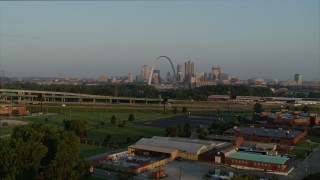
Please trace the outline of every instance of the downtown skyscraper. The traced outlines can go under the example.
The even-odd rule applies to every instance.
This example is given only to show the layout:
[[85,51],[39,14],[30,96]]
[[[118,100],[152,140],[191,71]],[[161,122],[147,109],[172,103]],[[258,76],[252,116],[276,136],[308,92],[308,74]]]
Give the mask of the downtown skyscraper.
[[182,68],[182,64],[178,64],[177,67],[177,82],[183,82],[183,75]]
[[143,81],[147,81],[149,77],[149,74],[148,65],[143,65],[141,71],[141,77]]
[[189,61],[185,63],[185,74],[184,81],[186,82],[190,82],[191,77],[193,77],[194,73],[194,63]]

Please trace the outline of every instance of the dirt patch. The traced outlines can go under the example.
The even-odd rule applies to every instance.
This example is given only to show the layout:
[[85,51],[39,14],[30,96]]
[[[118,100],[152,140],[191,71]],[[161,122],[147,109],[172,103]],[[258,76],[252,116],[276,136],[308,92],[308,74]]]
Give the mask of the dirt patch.
[[4,126],[5,125],[13,126],[16,125],[23,125],[27,124],[27,122],[18,120],[11,120],[5,119],[1,119],[1,123],[0,124]]

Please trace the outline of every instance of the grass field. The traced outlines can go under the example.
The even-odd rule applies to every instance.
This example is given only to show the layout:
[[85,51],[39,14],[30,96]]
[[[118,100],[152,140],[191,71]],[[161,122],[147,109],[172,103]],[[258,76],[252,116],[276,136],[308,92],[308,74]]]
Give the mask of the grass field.
[[103,153],[107,152],[111,150],[111,148],[108,148],[104,146],[101,146],[101,149],[100,146],[95,145],[95,146],[91,144],[80,144],[80,146],[81,150],[80,155],[84,157],[89,157],[94,155]]
[[313,136],[308,136],[308,139],[313,142],[320,143],[320,136],[316,136],[312,135]]
[[[131,143],[133,143],[141,137],[151,137],[157,135],[163,135],[164,130],[160,128],[147,127],[130,124],[128,121],[123,128],[120,128],[116,125],[109,123],[112,115],[116,116],[118,122],[120,121],[127,120],[129,115],[132,112],[104,112],[100,111],[96,112],[92,111],[92,109],[85,110],[81,108],[78,112],[77,109],[71,109],[71,113],[60,113],[53,115],[38,115],[34,116],[24,117],[23,120],[32,122],[37,123],[50,124],[55,125],[58,127],[63,128],[63,120],[78,119],[82,119],[88,122],[87,138],[97,140],[103,142],[104,137],[109,133],[111,137],[110,142],[119,143],[125,143],[113,148],[104,146],[100,147],[97,143],[94,147],[92,144],[81,144],[81,156],[86,157],[110,151],[116,149],[126,148],[128,144],[126,143],[128,136],[131,140]],[[145,112],[137,111],[135,113],[137,118],[144,119],[149,119],[152,117],[164,116],[162,114],[151,111],[150,113],[146,111]],[[10,133],[10,128],[6,131]],[[104,122],[103,124],[100,122]]]
[[306,139],[302,140],[299,142],[295,144],[296,145],[294,146],[301,147],[308,149],[314,149],[318,147],[318,144],[317,143],[307,142],[309,141],[305,140],[310,138],[306,138]]

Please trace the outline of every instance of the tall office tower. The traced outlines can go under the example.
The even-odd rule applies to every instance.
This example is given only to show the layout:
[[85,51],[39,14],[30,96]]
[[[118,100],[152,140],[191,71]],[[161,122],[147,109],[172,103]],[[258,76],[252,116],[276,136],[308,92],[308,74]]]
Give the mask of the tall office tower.
[[159,84],[159,74],[156,72],[155,72],[152,74],[153,78],[153,83],[155,84]]
[[185,77],[184,81],[186,82],[190,82],[191,77],[195,76],[194,75],[194,63],[189,61],[185,63]]
[[177,67],[177,81],[179,82],[183,82],[183,75],[182,68],[182,64],[178,64]]
[[149,77],[149,73],[148,66],[147,65],[143,65],[141,71],[141,76],[143,81],[147,81]]
[[226,80],[228,80],[228,74],[226,73],[220,73],[219,76],[219,81],[222,82]]
[[129,72],[128,77],[128,82],[132,83],[133,81],[133,73],[131,72]]
[[211,71],[212,77],[213,80],[218,80],[219,78],[220,73],[221,71],[220,67],[216,66],[213,66],[212,69],[212,73]]
[[301,85],[302,83],[302,75],[300,74],[296,74],[295,73],[294,78],[295,83]]
[[160,70],[154,70],[153,73],[153,78],[154,84],[159,84],[161,81]]

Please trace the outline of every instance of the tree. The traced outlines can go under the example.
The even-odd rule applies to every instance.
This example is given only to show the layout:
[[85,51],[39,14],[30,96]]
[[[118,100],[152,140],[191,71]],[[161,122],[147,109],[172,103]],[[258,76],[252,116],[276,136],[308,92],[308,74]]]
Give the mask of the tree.
[[255,103],[253,109],[255,113],[259,113],[263,112],[263,109],[261,104],[259,103]]
[[169,126],[167,127],[166,127],[165,131],[165,135],[168,136],[173,137],[177,137],[179,134],[179,128],[178,130],[177,126]]
[[111,137],[111,135],[109,134],[107,134],[104,139],[104,142],[107,143],[110,141]]
[[19,126],[14,129],[11,138],[1,139],[0,144],[0,179],[78,179],[83,172],[84,162],[79,156],[80,152],[79,138],[72,132],[63,131],[54,126],[42,124],[31,124],[26,126]]
[[130,143],[131,142],[131,138],[129,137],[127,137],[126,140],[127,143]]
[[177,107],[174,107],[173,109],[173,113],[176,114],[178,113],[178,111]]
[[74,131],[76,135],[77,135],[81,138],[86,137],[87,125],[87,121],[83,120],[63,120],[64,124],[65,130],[70,131]]
[[111,122],[112,124],[116,124],[116,118],[114,114],[111,118]]
[[309,111],[309,107],[306,105],[304,106],[303,107],[303,112],[306,113]]
[[202,127],[198,127],[197,130],[199,140],[200,139],[207,139],[206,136],[207,136],[207,132],[204,131]]
[[182,108],[182,113],[187,113],[187,108],[188,107],[184,106]]
[[184,137],[190,137],[192,133],[192,128],[189,122],[185,123],[183,130]]
[[128,118],[128,121],[131,122],[135,120],[135,118],[133,114],[130,114]]

